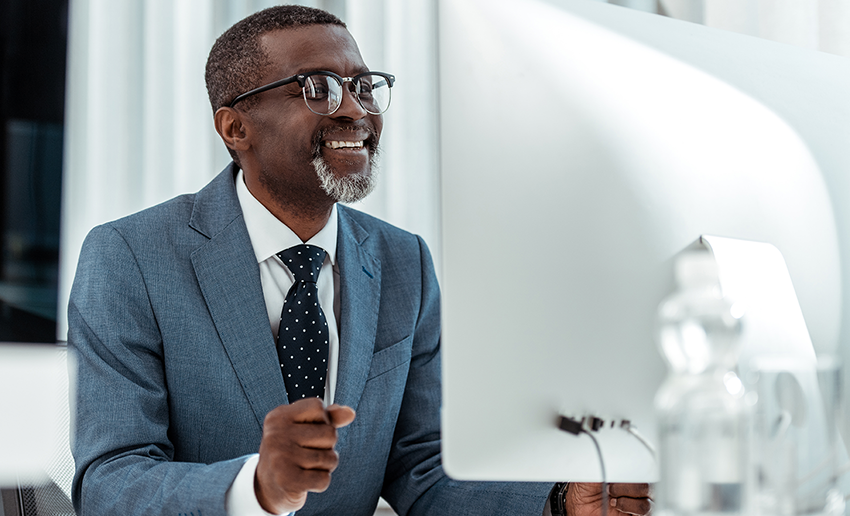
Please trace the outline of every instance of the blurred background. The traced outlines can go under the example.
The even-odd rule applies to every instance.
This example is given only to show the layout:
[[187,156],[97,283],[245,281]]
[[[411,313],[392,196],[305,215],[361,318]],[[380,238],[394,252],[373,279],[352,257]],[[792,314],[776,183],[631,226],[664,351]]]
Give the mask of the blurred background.
[[[31,342],[66,340],[65,304],[83,237],[92,227],[182,194],[198,190],[228,163],[229,157],[214,131],[203,79],[206,55],[215,38],[235,21],[277,2],[264,0],[6,0],[0,3],[1,50],[0,83],[0,179],[2,252],[0,256],[0,340]],[[436,26],[436,3],[432,0],[316,0],[295,2],[329,10],[347,22],[370,68],[394,73],[398,78],[382,141],[381,182],[375,193],[356,207],[423,236],[431,247],[440,273]],[[850,6],[845,0],[608,0],[612,4],[850,57]]]

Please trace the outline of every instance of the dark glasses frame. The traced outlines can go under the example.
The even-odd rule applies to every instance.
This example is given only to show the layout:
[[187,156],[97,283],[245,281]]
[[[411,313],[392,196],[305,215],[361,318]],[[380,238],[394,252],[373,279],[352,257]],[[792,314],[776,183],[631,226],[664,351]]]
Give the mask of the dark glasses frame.
[[339,105],[332,111],[328,113],[316,113],[310,106],[306,94],[305,84],[310,77],[316,75],[323,75],[332,77],[338,81],[344,91],[346,83],[350,82],[355,85],[356,98],[363,109],[369,113],[375,115],[383,114],[388,108],[391,102],[387,102],[386,108],[379,112],[375,112],[371,111],[365,106],[360,98],[360,79],[365,76],[376,75],[384,78],[391,93],[391,89],[395,81],[395,76],[387,73],[374,71],[369,71],[358,74],[352,77],[344,77],[329,71],[315,71],[307,73],[298,74],[264,85],[241,94],[234,98],[228,106],[232,108],[239,102],[251,96],[295,82],[301,87],[303,96],[308,108],[313,112],[320,115],[327,116],[331,115],[338,110]]

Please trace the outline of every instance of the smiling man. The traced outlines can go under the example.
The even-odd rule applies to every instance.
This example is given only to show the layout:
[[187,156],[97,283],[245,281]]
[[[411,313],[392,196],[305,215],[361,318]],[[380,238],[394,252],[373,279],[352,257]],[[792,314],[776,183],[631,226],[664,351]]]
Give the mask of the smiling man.
[[[582,516],[600,513],[601,490],[597,484],[547,485],[540,484],[455,482],[444,475],[440,462],[439,292],[430,256],[422,239],[338,203],[360,200],[375,187],[374,162],[394,76],[368,69],[343,22],[323,11],[293,5],[265,10],[240,21],[220,37],[210,53],[206,77],[216,128],[234,161],[202,190],[94,229],[84,244],[69,306],[69,343],[78,353],[79,374],[74,503],[80,516],[111,514],[320,514],[371,515],[381,495],[401,514],[538,515],[546,511]],[[611,514],[645,514],[648,509],[647,486],[611,485]]]

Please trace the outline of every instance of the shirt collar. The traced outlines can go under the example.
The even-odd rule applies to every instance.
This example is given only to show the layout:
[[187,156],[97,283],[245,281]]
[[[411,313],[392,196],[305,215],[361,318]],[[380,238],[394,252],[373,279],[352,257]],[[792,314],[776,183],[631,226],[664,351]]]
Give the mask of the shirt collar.
[[303,242],[292,230],[277,218],[251,194],[244,182],[242,169],[235,178],[237,195],[243,214],[244,219],[255,254],[258,263],[263,262],[283,250],[303,243],[318,246],[325,250],[333,265],[335,265],[335,255],[338,229],[337,206],[333,205],[331,214],[325,226],[307,242]]

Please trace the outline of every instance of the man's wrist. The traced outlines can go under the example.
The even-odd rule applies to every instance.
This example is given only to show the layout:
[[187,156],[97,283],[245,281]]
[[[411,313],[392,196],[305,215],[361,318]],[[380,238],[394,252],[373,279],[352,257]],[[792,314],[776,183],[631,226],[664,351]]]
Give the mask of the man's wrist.
[[552,516],[568,516],[566,508],[566,496],[569,485],[569,481],[564,483],[556,483],[550,492],[549,497],[549,505]]
[[228,516],[275,516],[262,508],[256,496],[254,485],[255,474],[258,461],[258,455],[254,454],[247,459],[239,473],[227,492],[225,497],[226,505],[226,511]]

